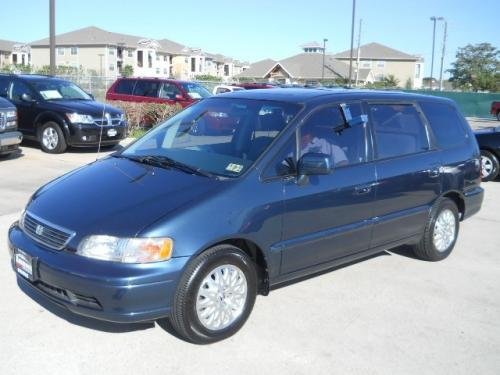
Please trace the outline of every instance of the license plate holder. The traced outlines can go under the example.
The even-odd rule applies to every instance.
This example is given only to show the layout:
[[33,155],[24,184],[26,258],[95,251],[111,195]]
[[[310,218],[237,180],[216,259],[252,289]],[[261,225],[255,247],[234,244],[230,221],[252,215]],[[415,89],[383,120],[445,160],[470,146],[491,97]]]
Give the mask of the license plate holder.
[[35,281],[35,276],[36,262],[37,258],[33,257],[19,249],[16,249],[14,256],[16,272],[25,278],[31,281]]
[[118,133],[119,132],[115,129],[111,129],[107,130],[107,133],[108,137],[115,137]]

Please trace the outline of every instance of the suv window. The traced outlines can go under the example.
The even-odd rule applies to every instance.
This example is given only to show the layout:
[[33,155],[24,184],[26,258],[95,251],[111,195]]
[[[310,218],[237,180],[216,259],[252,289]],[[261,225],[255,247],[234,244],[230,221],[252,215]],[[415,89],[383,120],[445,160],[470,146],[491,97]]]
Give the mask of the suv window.
[[134,87],[136,81],[127,79],[128,80],[120,80],[117,85],[115,89],[115,93],[120,94],[132,95],[132,94]]
[[[311,115],[300,129],[300,156],[309,153],[321,153],[329,155],[332,159],[333,163],[336,167],[361,163],[367,161],[366,124],[353,126],[348,128],[343,128],[344,124],[339,105],[319,109]],[[353,118],[362,115],[362,108],[360,103],[347,104]]]
[[21,101],[21,96],[26,93],[31,95],[32,94],[32,90],[31,89],[27,84],[23,82],[18,80],[14,80],[11,93],[11,99],[15,101]]
[[172,99],[176,99],[176,95],[181,95],[182,97],[182,93],[180,90],[176,85],[171,83],[165,82],[162,87],[160,91],[160,96],[161,98]]
[[455,110],[455,108],[448,104],[429,102],[422,102],[420,105],[431,126],[431,127],[439,145],[444,149],[464,144],[467,134],[463,126],[462,120]]
[[266,169],[263,175],[265,179],[271,178],[278,177],[288,176],[296,173],[296,139],[294,135],[279,152],[273,160]]
[[4,97],[7,98],[10,81],[7,77],[0,77],[0,97]]
[[160,82],[138,80],[135,86],[134,90],[133,95],[139,96],[152,97],[158,97],[158,93]]
[[413,105],[409,104],[391,103],[393,104],[370,104],[369,109],[374,132],[377,149],[377,154],[379,159],[393,157],[421,152],[429,149],[429,144],[427,132],[418,112]]

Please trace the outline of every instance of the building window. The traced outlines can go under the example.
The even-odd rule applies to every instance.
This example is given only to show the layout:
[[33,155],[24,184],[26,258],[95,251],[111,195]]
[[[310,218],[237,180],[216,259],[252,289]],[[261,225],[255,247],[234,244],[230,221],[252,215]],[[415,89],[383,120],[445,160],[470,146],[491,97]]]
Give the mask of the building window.
[[152,68],[153,64],[153,56],[151,51],[148,51],[148,67],[151,68]]
[[168,71],[167,68],[164,68],[163,70],[163,74],[167,75]]
[[160,74],[160,68],[156,68],[156,74]]
[[370,61],[362,61],[361,66],[363,68],[371,68],[372,66],[372,62]]
[[109,66],[109,70],[112,71],[116,70],[115,69],[115,68],[114,64],[110,64]]
[[196,70],[196,60],[193,56],[193,58],[191,58],[191,72],[195,72]]
[[158,55],[156,55],[156,61],[160,61],[160,56]]
[[71,47],[71,55],[77,55],[78,53],[78,48],[76,47]]
[[115,50],[113,49],[109,49],[109,55],[113,55],[114,57],[115,53]]
[[224,65],[224,76],[229,76],[229,65]]
[[137,66],[142,68],[143,66],[143,51],[137,51]]
[[421,74],[421,64],[416,64],[416,69],[415,78],[419,79]]
[[61,48],[57,48],[57,54],[61,56],[63,56],[65,53],[65,49],[60,47]]
[[128,52],[128,57],[133,57],[133,50],[129,49]]
[[385,66],[385,61],[377,61],[377,67],[382,68],[386,67]]

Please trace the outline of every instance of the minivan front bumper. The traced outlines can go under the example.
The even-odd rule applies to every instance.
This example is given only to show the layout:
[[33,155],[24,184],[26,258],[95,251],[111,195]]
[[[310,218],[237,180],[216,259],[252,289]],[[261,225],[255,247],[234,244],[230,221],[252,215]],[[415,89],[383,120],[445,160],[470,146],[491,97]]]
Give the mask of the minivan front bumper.
[[17,273],[18,283],[22,289],[30,289],[45,299],[64,307],[77,314],[101,320],[120,323],[128,323],[152,321],[169,315],[174,294],[183,269],[189,259],[188,257],[173,258],[165,262],[142,264],[125,264],[95,260],[79,256],[68,251],[56,251],[45,248],[26,235],[15,223],[9,230],[9,248],[12,266],[15,271],[15,252],[19,250],[33,258],[33,276],[31,280]]
[[126,137],[127,131],[127,127],[126,123],[122,123],[122,125],[102,126],[98,126],[94,124],[73,124],[69,126],[69,132],[68,143],[72,146],[78,147],[87,146],[95,146],[99,144],[106,145],[117,144]]

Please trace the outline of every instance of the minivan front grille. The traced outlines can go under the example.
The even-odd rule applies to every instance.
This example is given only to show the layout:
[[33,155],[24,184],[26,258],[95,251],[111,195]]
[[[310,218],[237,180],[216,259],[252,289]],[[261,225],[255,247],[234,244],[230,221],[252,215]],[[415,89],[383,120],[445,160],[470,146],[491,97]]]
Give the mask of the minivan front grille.
[[6,113],[2,112],[0,112],[0,131],[4,130],[4,129],[6,126],[6,121],[7,121],[6,117]]
[[120,125],[122,120],[121,119],[120,115],[118,115],[114,117],[110,116],[106,116],[103,118],[94,118],[94,123],[99,126],[113,126]]
[[27,212],[26,212],[22,221],[22,227],[25,233],[36,241],[54,250],[62,250],[68,243],[75,233],[45,221]]

